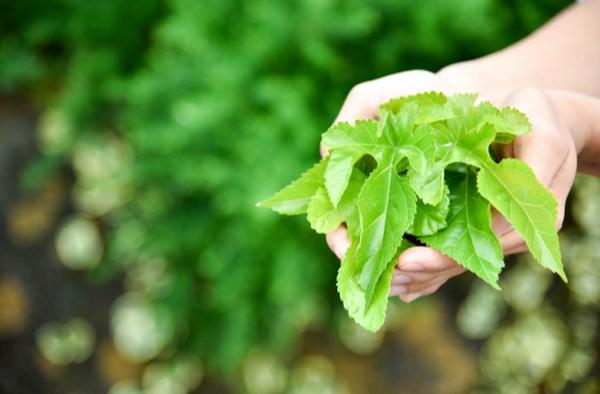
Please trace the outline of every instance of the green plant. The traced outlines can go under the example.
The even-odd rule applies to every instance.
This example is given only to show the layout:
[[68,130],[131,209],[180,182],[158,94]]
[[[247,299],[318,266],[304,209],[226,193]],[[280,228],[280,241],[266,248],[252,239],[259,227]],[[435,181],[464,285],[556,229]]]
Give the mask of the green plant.
[[348,313],[360,324],[373,331],[380,328],[384,322],[391,277],[397,255],[411,244],[402,239],[407,234],[451,257],[498,290],[498,276],[504,265],[501,246],[491,228],[491,204],[504,215],[526,242],[537,262],[566,279],[562,264],[555,226],[557,219],[557,204],[552,194],[546,190],[526,163],[515,159],[506,159],[496,162],[490,153],[491,143],[508,144],[517,136],[529,134],[531,126],[525,115],[507,106],[500,111],[487,101],[475,106],[477,95],[462,94],[449,97],[433,92],[393,100],[380,107],[379,120],[358,120],[354,126],[344,122],[334,125],[323,135],[322,144],[330,149],[330,154],[298,180],[260,205],[288,215],[306,213],[313,230],[326,234],[345,222],[351,244],[338,273],[338,289]]

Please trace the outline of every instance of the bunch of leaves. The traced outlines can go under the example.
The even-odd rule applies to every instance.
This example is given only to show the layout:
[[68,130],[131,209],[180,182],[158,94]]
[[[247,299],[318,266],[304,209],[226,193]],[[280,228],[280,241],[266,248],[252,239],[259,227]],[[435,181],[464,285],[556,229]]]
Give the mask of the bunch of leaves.
[[322,144],[330,150],[330,154],[293,183],[260,205],[288,215],[305,213],[313,229],[319,233],[329,233],[345,222],[351,245],[341,265],[338,276],[338,289],[345,307],[355,320],[369,330],[378,330],[384,322],[392,272],[399,254],[411,244],[403,239],[409,235],[449,256],[498,290],[498,276],[504,266],[502,248],[491,227],[491,206],[501,212],[523,238],[537,261],[566,280],[561,260],[556,229],[557,203],[553,196],[538,180],[527,164],[517,159],[494,160],[491,143],[508,144],[516,137],[529,134],[531,126],[526,116],[517,110],[507,107],[500,110],[487,101],[475,106],[476,94],[462,94],[449,97],[433,92],[393,100],[380,107],[378,120],[358,120],[354,126],[344,122],[334,125],[323,135]]

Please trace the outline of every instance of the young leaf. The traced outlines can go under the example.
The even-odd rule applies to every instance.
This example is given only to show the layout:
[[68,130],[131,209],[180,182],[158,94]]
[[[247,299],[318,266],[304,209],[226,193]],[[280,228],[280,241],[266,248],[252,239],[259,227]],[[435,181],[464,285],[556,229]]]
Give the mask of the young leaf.
[[472,105],[477,95],[460,95],[452,97],[449,101],[457,116],[447,122],[446,126],[438,126],[438,133],[436,133],[436,144],[438,148],[437,158],[441,161],[443,170],[449,164],[460,162],[481,167],[481,163],[490,160],[489,151],[489,145],[493,142],[496,135],[496,129],[485,120],[498,112],[489,102],[483,102],[477,108]]
[[325,171],[325,185],[333,206],[337,207],[340,200],[347,186],[355,163],[361,157],[361,153],[350,149],[335,149],[330,152],[329,163]]
[[434,131],[432,127],[428,125],[424,125],[416,128],[413,132],[408,134],[399,142],[397,151],[408,159],[412,168],[417,172],[421,174],[426,174],[430,171],[434,164],[436,154],[434,136]]
[[478,174],[478,188],[481,195],[491,202],[494,207],[503,214],[525,241],[536,259],[540,264],[553,272],[558,273],[565,282],[567,281],[561,260],[558,238],[556,230],[557,218],[557,203],[552,194],[540,183],[531,169],[524,162],[514,159],[506,159],[498,164],[492,163],[481,169]]
[[497,133],[495,140],[495,142],[505,144],[510,142],[517,136],[530,134],[532,127],[526,115],[516,109],[508,107],[505,107],[499,112],[498,116],[490,116],[485,120],[493,125]]
[[415,123],[418,108],[416,104],[412,102],[405,104],[403,111],[390,115],[383,128],[382,139],[388,147],[395,148],[400,148],[412,142],[413,127]]
[[437,160],[425,174],[417,172],[412,168],[409,169],[408,174],[411,186],[417,195],[422,199],[424,203],[431,205],[437,205],[442,201],[444,193],[444,171],[445,165],[438,161]]
[[367,178],[367,176],[361,171],[355,168],[353,170],[346,189],[341,199],[337,208],[347,225],[349,231],[356,231],[357,237],[360,229],[360,219],[356,204],[359,194]]
[[390,111],[382,107],[380,107],[378,111],[378,117],[379,119],[377,123],[377,137],[382,137],[380,136],[384,133],[383,132],[385,128],[390,127],[390,122],[392,114]]
[[419,197],[427,204],[436,205],[441,201],[443,195],[444,173],[447,166],[454,163],[464,163],[480,167],[483,163],[492,161],[489,155],[489,146],[494,140],[496,131],[493,126],[485,122],[491,115],[498,112],[491,104],[484,102],[478,107],[474,107],[474,101],[477,95],[458,95],[449,99],[448,104],[456,114],[455,118],[450,119],[444,124],[435,124],[431,129],[435,139],[436,152],[435,161],[425,174],[409,170],[409,176],[412,186]]
[[446,107],[447,98],[444,94],[435,92],[431,92],[427,93],[423,93],[411,96],[394,99],[383,105],[380,107],[394,113],[401,112],[408,103],[413,103],[417,105],[418,111],[415,123],[418,125],[427,124],[449,119],[455,116],[452,110],[447,105]]
[[425,203],[420,199],[417,200],[417,210],[412,225],[408,228],[406,232],[415,236],[426,236],[435,234],[447,227],[446,217],[448,216],[450,201],[446,190],[441,201],[436,205],[430,205]]
[[317,233],[324,234],[328,233],[336,229],[344,220],[340,212],[337,211],[330,200],[324,187],[320,187],[312,198],[308,206],[307,213],[307,218],[311,225],[311,226]]
[[356,240],[353,240],[340,267],[337,278],[337,285],[339,294],[345,308],[350,316],[360,325],[370,331],[374,332],[378,331],[383,324],[385,319],[389,293],[391,285],[391,278],[397,258],[401,253],[412,245],[407,241],[403,239],[393,258],[387,264],[383,272],[379,277],[374,287],[374,292],[372,300],[369,304],[365,303],[365,293],[358,284],[353,274],[356,266],[355,254],[356,250]]
[[354,127],[345,122],[339,122],[332,126],[322,137],[322,145],[330,149],[343,149],[356,151],[371,155],[377,159],[386,151],[392,148],[383,141],[377,134],[378,123],[372,120],[357,120]]
[[366,180],[357,200],[357,208],[360,214],[360,241],[356,253],[356,269],[355,273],[359,286],[365,293],[366,299],[365,304],[369,306],[377,280],[394,254],[402,239],[404,232],[412,222],[416,209],[416,198],[407,178],[398,176],[393,165],[384,166],[380,165]]
[[310,201],[307,212],[307,218],[310,223],[312,228],[318,233],[326,234],[336,229],[341,223],[346,222],[348,225],[348,230],[354,232],[359,229],[359,219],[358,212],[356,208],[356,200],[367,177],[361,171],[353,169],[348,185],[343,195],[337,208],[334,207],[327,193],[324,188],[320,188]]
[[270,208],[275,211],[281,214],[292,215],[301,214],[306,212],[311,199],[316,193],[318,189],[324,186],[324,173],[329,159],[325,158],[315,165],[313,168],[302,174],[300,178],[277,193],[269,199],[257,204],[257,206]]
[[454,122],[465,123],[465,121],[475,108],[475,102],[478,96],[477,94],[457,94],[450,97],[447,102],[449,107],[453,112],[455,116],[451,118],[450,122]]
[[476,183],[476,174],[466,168],[464,172],[448,172],[446,177],[448,186],[451,192],[449,197],[450,205],[447,219],[448,223],[447,227],[434,235],[420,238],[422,242],[452,258],[497,289],[500,289],[497,283],[499,274],[504,265],[502,249],[491,228],[490,204],[478,193]]

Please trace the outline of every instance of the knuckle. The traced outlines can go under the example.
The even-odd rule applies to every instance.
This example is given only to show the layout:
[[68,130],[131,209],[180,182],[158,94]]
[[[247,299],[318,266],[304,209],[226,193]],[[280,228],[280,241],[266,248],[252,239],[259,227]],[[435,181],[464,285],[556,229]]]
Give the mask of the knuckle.
[[543,138],[548,146],[552,146],[557,156],[564,160],[567,157],[570,150],[570,146],[564,143],[565,141],[564,137],[558,127],[554,127],[550,125],[546,125],[546,127],[540,127],[539,130],[543,132],[542,138]]
[[431,286],[431,279],[428,280],[423,282],[409,285],[407,287],[407,294],[421,293]]
[[435,285],[437,286],[429,287],[429,288],[422,291],[422,295],[425,296],[430,295],[434,293],[438,290],[441,285]]
[[351,89],[347,97],[348,102],[349,101],[355,101],[359,100],[366,95],[367,91],[369,90],[370,86],[368,82],[363,82],[356,85],[352,88]]
[[541,89],[532,87],[521,87],[510,94],[507,101],[518,101],[525,100],[525,101],[533,99],[538,99],[540,98],[547,99],[547,95]]

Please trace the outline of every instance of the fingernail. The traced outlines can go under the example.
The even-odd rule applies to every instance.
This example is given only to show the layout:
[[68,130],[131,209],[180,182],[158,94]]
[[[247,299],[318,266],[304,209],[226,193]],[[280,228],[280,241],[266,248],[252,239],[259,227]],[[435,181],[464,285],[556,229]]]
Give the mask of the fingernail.
[[338,256],[338,259],[343,260],[343,255],[340,253],[338,248],[337,247],[333,247],[332,250],[334,254],[335,254],[337,258]]
[[334,254],[341,260],[343,260],[344,259],[347,248],[335,246],[333,249],[334,249]]
[[420,293],[414,293],[416,294],[412,294],[405,299],[405,302],[408,303],[412,302],[421,297],[423,295]]
[[412,282],[412,279],[409,277],[405,275],[399,275],[397,276],[393,276],[392,279],[392,284],[398,285],[403,284],[407,284]]
[[508,232],[512,227],[512,226],[505,217],[499,214],[492,216],[492,221],[491,226],[494,232],[498,235],[502,235]]
[[407,293],[407,288],[404,286],[392,286],[390,289],[389,297],[394,296],[405,294]]
[[398,267],[403,271],[410,271],[408,272],[415,271],[424,271],[424,267],[422,264],[416,263],[411,263]]

